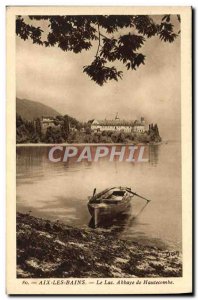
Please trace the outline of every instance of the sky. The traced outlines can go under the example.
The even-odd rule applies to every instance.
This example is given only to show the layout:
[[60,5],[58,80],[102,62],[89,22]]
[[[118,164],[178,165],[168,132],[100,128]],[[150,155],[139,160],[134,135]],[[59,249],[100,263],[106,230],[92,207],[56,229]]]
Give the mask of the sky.
[[147,124],[152,123],[157,123],[159,128],[160,133],[163,139],[169,139],[180,140],[180,75],[180,37],[177,38],[174,43],[168,43],[162,42],[156,37],[147,40],[141,51],[146,57],[145,65],[141,65],[137,70],[127,70],[122,64],[116,63],[115,65],[119,70],[123,70],[123,79],[118,81],[112,81],[100,87],[83,72],[83,66],[90,64],[93,60],[98,46],[94,44],[92,49],[88,51],[84,51],[79,54],[75,54],[70,52],[64,52],[60,49],[56,47],[47,48],[33,44],[30,40],[24,41],[16,36],[16,94],[18,98],[37,101],[50,106],[62,114],[68,114],[81,121],[87,121],[91,119],[114,119],[117,111],[121,119],[134,120],[144,116]]

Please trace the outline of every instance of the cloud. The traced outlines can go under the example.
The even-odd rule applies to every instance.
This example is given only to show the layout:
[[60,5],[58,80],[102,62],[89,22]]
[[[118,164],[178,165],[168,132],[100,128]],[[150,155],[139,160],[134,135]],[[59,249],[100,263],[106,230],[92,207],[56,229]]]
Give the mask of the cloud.
[[116,82],[110,82],[102,87],[98,86],[83,73],[83,66],[91,63],[95,54],[95,48],[89,51],[85,51],[80,54],[76,54],[65,52],[55,47],[47,48],[32,44],[31,41],[24,41],[17,37],[16,42],[16,51],[17,97],[34,100],[48,105],[60,112],[69,114],[81,120],[88,120],[94,118],[113,118],[118,111],[121,118],[134,119],[144,116],[148,122],[158,123],[162,136],[166,138],[178,138],[180,127],[180,40],[179,38],[172,44],[162,42],[156,38],[148,40],[142,50],[146,56],[146,63],[135,71],[128,71],[120,64],[119,66],[124,72],[123,80]]

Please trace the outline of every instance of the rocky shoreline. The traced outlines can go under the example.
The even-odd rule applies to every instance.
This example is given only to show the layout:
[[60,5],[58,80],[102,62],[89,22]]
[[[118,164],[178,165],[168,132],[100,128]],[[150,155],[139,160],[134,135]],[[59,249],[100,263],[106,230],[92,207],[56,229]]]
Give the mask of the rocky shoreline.
[[89,277],[96,278],[122,278],[145,277],[182,277],[182,261],[181,254],[174,251],[170,251],[151,246],[144,246],[132,241],[127,241],[116,238],[108,232],[87,228],[81,229],[72,227],[58,222],[54,222],[44,219],[34,217],[28,214],[17,213],[17,278],[67,278],[72,277],[85,278]]

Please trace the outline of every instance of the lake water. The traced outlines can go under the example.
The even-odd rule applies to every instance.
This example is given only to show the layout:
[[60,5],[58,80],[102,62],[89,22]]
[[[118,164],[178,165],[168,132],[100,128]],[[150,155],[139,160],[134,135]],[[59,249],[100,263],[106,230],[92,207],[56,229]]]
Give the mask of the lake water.
[[182,236],[181,203],[181,187],[180,144],[176,142],[169,142],[168,144],[154,145],[149,145],[149,162],[139,163],[120,162],[118,161],[110,162],[104,159],[96,163],[86,162],[76,163],[71,161],[66,163],[53,163],[49,161],[48,154],[50,147],[46,146],[23,146],[17,147],[17,211],[24,212],[31,210],[31,214],[34,216],[47,218],[53,220],[58,220],[72,226],[85,227],[90,225],[90,216],[87,208],[88,196],[92,195],[94,187],[98,192],[108,187],[115,186],[127,186],[132,188],[132,190],[145,197],[152,200],[139,215],[139,213],[145,204],[144,200],[134,197],[131,209],[130,211],[107,224],[101,224],[101,228],[96,230],[105,230],[115,234],[115,236],[136,241],[147,244],[174,249],[181,249]]

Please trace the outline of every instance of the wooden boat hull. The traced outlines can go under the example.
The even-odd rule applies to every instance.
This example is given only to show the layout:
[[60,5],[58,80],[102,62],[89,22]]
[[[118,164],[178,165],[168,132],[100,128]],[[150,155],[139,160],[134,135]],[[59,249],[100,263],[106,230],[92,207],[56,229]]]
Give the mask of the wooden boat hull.
[[99,221],[102,217],[106,217],[109,220],[113,218],[117,215],[125,212],[129,209],[131,205],[131,201],[134,196],[137,196],[145,200],[149,203],[151,201],[143,197],[132,191],[131,192],[131,188],[125,187],[123,187],[119,186],[121,187],[116,187],[108,188],[105,190],[101,192],[96,194],[96,189],[94,189],[93,194],[88,203],[88,209],[94,221],[95,226],[97,226],[99,222]]
[[97,226],[101,219],[105,218],[109,220],[113,218],[117,215],[125,212],[129,209],[131,202],[132,197],[134,196],[130,189],[125,187],[113,187],[105,190],[97,194],[96,193],[96,188],[94,191],[93,195],[90,199],[88,203],[88,209],[94,221],[95,226]]
[[98,215],[103,216],[107,215],[105,216],[111,215],[109,216],[114,216],[121,213],[125,212],[129,209],[131,205],[130,200],[132,199],[127,199],[127,200],[115,205],[115,204],[110,205],[106,204],[94,204],[88,203],[88,209],[92,217],[94,217],[97,210]]
[[92,217],[92,224],[96,227],[101,223],[106,221],[110,221],[114,219],[115,217],[120,215],[125,212],[129,210],[131,206],[130,200],[128,200],[121,204],[113,205],[104,205],[88,204],[88,208],[90,213]]

